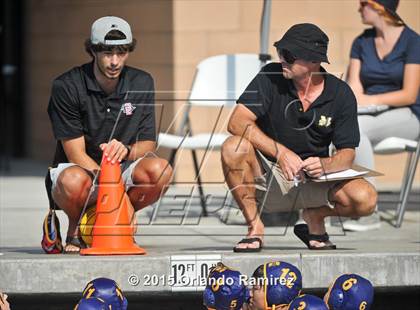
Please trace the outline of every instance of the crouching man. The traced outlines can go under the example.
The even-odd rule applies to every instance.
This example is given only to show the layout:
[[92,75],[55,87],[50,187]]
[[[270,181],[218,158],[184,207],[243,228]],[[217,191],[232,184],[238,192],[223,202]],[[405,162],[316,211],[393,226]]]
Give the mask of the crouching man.
[[[295,234],[311,249],[336,249],[330,241],[324,225],[324,219],[329,216],[338,215],[348,217],[357,217],[369,215],[374,211],[378,194],[370,183],[363,179],[358,179],[330,182],[299,182],[305,178],[317,178],[325,174],[344,170],[351,167],[360,138],[357,117],[357,103],[354,95],[346,83],[326,72],[320,63],[328,61],[327,54],[328,36],[314,24],[299,24],[291,27],[279,41],[274,44],[277,50],[280,62],[267,64],[252,81],[238,100],[237,105],[229,121],[228,129],[233,136],[227,139],[222,148],[222,163],[227,183],[248,224],[248,235],[235,246],[234,252],[259,252],[263,246],[264,226],[259,216],[260,207],[268,212],[291,211],[303,208],[303,219],[306,223],[295,226]],[[329,157],[329,147],[332,142],[337,151]]]
[[130,26],[125,20],[112,16],[106,16],[95,21],[92,26],[90,38],[85,42],[85,49],[92,59],[89,63],[72,69],[54,80],[48,111],[57,143],[53,165],[50,171],[50,196],[58,207],[65,212],[69,220],[66,242],[64,252],[78,252],[84,245],[79,235],[77,223],[87,199],[87,204],[96,204],[97,193],[89,194],[94,176],[99,168],[102,157],[115,164],[120,164],[128,196],[135,210],[139,210],[158,200],[166,189],[172,175],[172,170],[167,161],[154,155],[156,144],[154,104],[154,84],[151,75],[144,71],[126,66],[129,53],[134,50],[136,41],[133,39]]

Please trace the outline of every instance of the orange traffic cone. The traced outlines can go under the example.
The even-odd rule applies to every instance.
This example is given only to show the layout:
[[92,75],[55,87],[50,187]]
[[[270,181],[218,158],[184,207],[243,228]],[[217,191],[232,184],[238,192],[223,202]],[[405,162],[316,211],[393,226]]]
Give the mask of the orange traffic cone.
[[121,169],[118,163],[113,164],[103,157],[99,179],[99,190],[96,209],[96,218],[92,234],[93,238],[91,248],[81,249],[80,255],[117,255],[146,254],[145,250],[134,243],[134,227],[133,223],[134,211],[128,200],[121,177]]

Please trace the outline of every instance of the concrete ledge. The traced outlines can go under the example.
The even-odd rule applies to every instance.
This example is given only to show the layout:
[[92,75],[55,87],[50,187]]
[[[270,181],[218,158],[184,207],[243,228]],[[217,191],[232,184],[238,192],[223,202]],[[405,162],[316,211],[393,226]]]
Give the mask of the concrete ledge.
[[[10,255],[6,253],[0,260],[0,276],[3,290],[9,293],[75,293],[80,292],[89,280],[98,277],[109,277],[115,279],[125,292],[140,292],[145,293],[162,292],[170,292],[172,289],[167,280],[171,273],[171,256],[167,255],[151,256],[124,256],[88,257],[57,255],[59,256],[33,255],[35,257],[5,258]],[[287,261],[299,267],[302,272],[304,287],[309,289],[326,288],[339,274],[356,272],[370,279],[376,287],[391,287],[420,286],[420,253],[338,253],[324,252],[320,253],[274,254],[264,252],[258,255],[221,254],[221,260],[227,265],[240,271],[249,277],[257,266],[267,261],[280,260]],[[154,275],[159,278],[157,286],[145,283],[148,277]],[[140,282],[136,285],[130,285],[129,278],[133,276],[137,276]],[[183,291],[194,291],[189,288]]]
[[[402,227],[398,229],[391,225],[395,204],[390,204],[389,208],[384,204],[380,206],[382,220],[380,229],[374,231],[353,233],[344,232],[341,227],[329,226],[327,229],[333,243],[338,246],[338,250],[321,252],[310,251],[293,235],[291,227],[265,227],[264,250],[260,253],[241,255],[232,252],[232,247],[247,233],[247,226],[241,225],[243,216],[232,214],[227,225],[221,222],[217,216],[200,219],[199,224],[194,224],[201,209],[198,204],[185,209],[183,201],[169,201],[161,210],[162,216],[156,225],[148,225],[147,220],[154,209],[148,208],[138,214],[139,230],[135,240],[148,251],[148,256],[125,256],[83,257],[76,255],[45,255],[40,248],[41,227],[48,206],[44,192],[43,177],[33,178],[1,178],[0,213],[0,289],[10,294],[80,294],[87,282],[96,277],[109,277],[115,279],[122,287],[125,292],[150,296],[157,294],[178,295],[172,293],[174,286],[170,287],[168,279],[174,267],[173,255],[187,255],[195,258],[197,263],[204,255],[216,256],[227,265],[240,271],[245,275],[250,276],[257,266],[267,261],[282,260],[296,265],[302,270],[304,287],[308,289],[324,289],[340,274],[352,272],[361,274],[370,279],[376,287],[383,288],[403,287],[407,288],[420,287],[420,212],[418,212],[419,194],[412,195],[412,201],[406,213]],[[63,236],[67,229],[67,219],[63,212],[59,212]],[[189,221],[182,226],[178,223],[186,211],[190,212]],[[146,285],[146,278],[154,275],[160,278],[156,286],[151,282]],[[395,199],[394,195],[387,196],[381,195],[382,200]],[[138,278],[138,283],[128,282],[132,275]],[[215,210],[218,206],[215,201],[211,207]],[[175,194],[184,192],[173,189]]]
[[308,288],[320,288],[329,283],[344,272],[351,273],[358,273],[371,280],[375,287],[412,286],[416,286],[420,285],[420,253],[379,253],[339,254],[333,255],[329,254],[307,255],[302,255],[302,267],[301,271],[303,275],[304,286]]

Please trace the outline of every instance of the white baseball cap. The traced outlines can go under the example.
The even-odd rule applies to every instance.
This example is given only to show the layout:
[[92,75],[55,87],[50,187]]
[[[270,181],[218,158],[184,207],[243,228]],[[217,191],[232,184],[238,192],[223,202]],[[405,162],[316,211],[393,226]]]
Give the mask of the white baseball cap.
[[[121,18],[114,16],[106,16],[98,19],[92,24],[91,33],[91,43],[95,45],[97,44],[112,45],[116,45],[131,44],[133,40],[130,25],[126,21]],[[112,40],[106,40],[105,38],[108,33],[113,30],[117,30],[121,32],[125,35],[126,39]]]

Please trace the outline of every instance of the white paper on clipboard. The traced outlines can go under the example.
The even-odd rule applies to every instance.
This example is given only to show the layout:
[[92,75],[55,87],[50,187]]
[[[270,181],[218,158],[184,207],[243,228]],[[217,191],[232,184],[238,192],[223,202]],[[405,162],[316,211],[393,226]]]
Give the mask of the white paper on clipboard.
[[357,171],[353,169],[348,169],[343,171],[327,174],[313,180],[326,181],[332,179],[343,179],[352,178],[364,175],[368,173],[370,171]]

